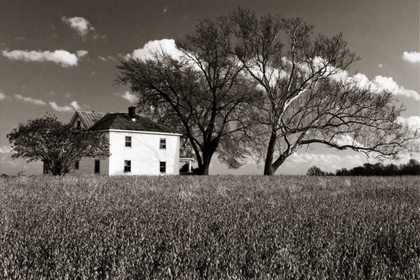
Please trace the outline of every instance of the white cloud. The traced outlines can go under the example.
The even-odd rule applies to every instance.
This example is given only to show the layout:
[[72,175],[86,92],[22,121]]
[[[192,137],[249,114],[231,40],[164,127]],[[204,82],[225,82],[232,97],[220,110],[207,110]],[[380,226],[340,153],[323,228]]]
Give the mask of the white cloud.
[[11,146],[3,145],[1,146],[0,147],[0,153],[3,154],[7,153],[11,153],[12,149]]
[[138,99],[139,98],[135,96],[137,95],[130,93],[132,92],[127,91],[123,94],[120,94],[116,93],[115,95],[119,96],[127,100],[131,103],[135,103]]
[[153,58],[152,54],[155,52],[161,53],[162,51],[166,52],[172,56],[173,58],[178,59],[182,56],[182,51],[178,50],[173,39],[162,39],[160,40],[156,40],[147,42],[142,48],[134,50],[132,54],[128,54],[127,53],[126,58],[135,58],[143,60]]
[[72,28],[76,30],[79,35],[84,39],[89,32],[93,32],[94,28],[89,21],[82,17],[66,17],[62,16],[61,20]]
[[0,101],[5,100],[7,97],[2,91],[0,88]]
[[349,135],[341,135],[335,139],[334,140],[335,143],[340,146],[349,145],[353,145],[359,147],[363,147],[363,145],[357,141],[352,137]]
[[73,101],[72,103],[71,101],[71,105],[75,110],[79,110],[82,108],[78,105],[77,101]]
[[390,77],[376,76],[372,81],[376,87],[377,90],[380,91],[384,90],[386,91],[390,91],[395,95],[400,95],[406,97],[413,98],[416,100],[420,100],[420,96],[419,95],[416,91],[412,90],[405,89],[404,87],[400,86],[394,81],[392,77]]
[[68,98],[72,97],[73,95],[70,93],[65,93],[65,97]]
[[[7,163],[13,163],[12,159],[11,158],[11,153],[12,149],[11,146],[3,145],[1,146],[0,147],[0,164],[4,164],[7,162]],[[8,165],[10,164],[6,164]],[[0,166],[1,167],[2,167],[1,165]],[[0,168],[1,169],[3,168]]]
[[420,95],[416,91],[407,89],[399,85],[394,81],[392,77],[375,76],[372,80],[369,80],[367,76],[363,74],[359,73],[352,76],[348,75],[347,71],[343,71],[342,73],[334,75],[330,78],[337,80],[349,82],[350,85],[357,86],[363,89],[370,88],[374,92],[379,94],[385,91],[390,91],[393,95],[406,97],[408,98],[412,98],[416,100],[420,100]]
[[382,64],[378,64],[379,69],[380,68],[383,68],[384,65]]
[[402,56],[403,60],[404,60],[411,63],[420,63],[420,52],[404,52]]
[[16,98],[23,101],[37,105],[46,105],[46,103],[40,99],[35,99],[30,97],[26,97],[19,94],[16,94],[15,97]]
[[366,162],[366,156],[360,154],[350,155],[346,155],[342,156],[334,154],[328,154],[306,153],[293,153],[285,163],[285,167],[297,167],[301,170],[303,166],[307,169],[314,165],[319,167],[325,171],[333,172],[338,169],[345,168],[351,168],[362,165]]
[[407,118],[402,117],[398,117],[398,121],[403,124],[406,124],[411,128],[415,130],[417,129],[420,130],[420,116],[411,116]]
[[105,62],[105,61],[109,61],[111,60],[115,61],[116,59],[112,56],[98,56],[98,59]]
[[48,102],[55,111],[64,112],[70,112],[74,111],[79,110],[81,109],[80,105],[75,101],[71,102],[70,105],[59,106],[56,102],[52,101],[54,102]]
[[53,91],[50,91],[46,93],[51,96],[55,96],[57,94]]
[[[420,100],[420,96],[416,91],[412,90],[406,89],[395,82],[392,77],[385,77],[378,75],[371,80],[370,81],[366,75],[360,73],[350,76],[348,72],[332,66],[327,66],[326,69],[327,69],[326,74],[332,79],[336,81],[341,81],[345,82],[351,86],[356,86],[365,89],[369,88],[374,92],[379,94],[385,91],[389,91],[393,94],[410,98],[414,98],[416,100]],[[313,61],[313,65],[317,70],[317,67],[325,67],[325,60],[321,58],[316,57]],[[381,63],[379,67],[383,66]]]
[[167,12],[168,8],[167,6],[164,6],[163,11],[165,14]]
[[78,62],[78,58],[76,55],[64,50],[56,50],[52,52],[48,51],[35,51],[21,50],[17,50],[9,51],[6,50],[2,51],[3,56],[4,56],[12,60],[22,60],[26,62],[46,62],[44,61],[54,62],[64,67],[76,66]]
[[78,50],[76,53],[77,57],[81,58],[82,57],[88,54],[88,51],[86,50]]

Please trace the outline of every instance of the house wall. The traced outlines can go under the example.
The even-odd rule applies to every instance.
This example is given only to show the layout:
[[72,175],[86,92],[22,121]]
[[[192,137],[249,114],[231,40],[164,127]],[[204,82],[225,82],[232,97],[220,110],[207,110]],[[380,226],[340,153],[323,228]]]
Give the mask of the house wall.
[[[95,174],[95,159],[91,158],[87,158],[89,159],[82,159],[79,163],[79,169],[77,170],[74,169],[67,174],[69,175],[74,175],[91,174]],[[108,175],[109,173],[109,158],[107,159],[101,159],[100,162],[100,175]]]
[[[160,161],[166,161],[166,174],[177,175],[179,174],[179,160],[180,138],[178,135],[163,134],[159,134],[129,131],[109,131],[110,147],[110,151],[111,155],[109,159],[109,175],[160,175]],[[131,160],[131,173],[124,172],[124,160]],[[125,147],[125,136],[131,136],[132,147]],[[160,149],[160,138],[166,138],[166,149]]]
[[[85,158],[79,161],[79,169],[77,170],[73,168],[68,174],[69,175],[74,175],[91,174],[95,174],[95,158]],[[108,175],[109,173],[109,158],[105,159],[99,159],[100,161],[100,170],[99,174],[104,175]],[[109,140],[109,133],[107,132],[103,132],[106,136]]]

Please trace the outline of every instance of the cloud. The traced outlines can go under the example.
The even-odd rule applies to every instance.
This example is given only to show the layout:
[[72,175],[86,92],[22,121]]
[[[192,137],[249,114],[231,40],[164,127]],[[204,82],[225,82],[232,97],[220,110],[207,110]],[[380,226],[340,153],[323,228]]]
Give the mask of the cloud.
[[123,94],[116,93],[115,95],[119,96],[127,100],[131,103],[135,103],[138,99],[138,97],[134,94],[133,94],[128,91],[127,91]]
[[363,147],[363,145],[357,141],[352,137],[349,135],[341,135],[335,139],[334,140],[335,143],[340,146],[349,145],[353,145],[359,147]]
[[[350,86],[354,86],[358,87],[362,89],[369,89],[375,93],[379,94],[385,91],[388,91],[395,95],[404,96],[404,97],[413,98],[416,100],[420,100],[420,96],[416,91],[407,89],[399,85],[394,81],[392,77],[384,77],[379,75],[370,80],[364,74],[358,73],[352,76],[351,77],[347,71],[331,66],[327,66],[326,62],[323,58],[315,57],[313,61],[313,66],[315,70],[322,67],[326,67],[326,75],[328,75],[330,79],[337,81],[342,81]],[[310,68],[307,65],[306,68]]]
[[72,97],[73,95],[70,93],[65,93],[65,97],[68,98]]
[[48,51],[35,51],[21,50],[17,50],[9,51],[6,50],[2,51],[3,56],[4,56],[12,60],[22,60],[26,62],[46,62],[44,61],[53,62],[59,64],[63,67],[76,66],[78,63],[78,58],[76,55],[64,50],[56,50],[52,52]]
[[173,39],[162,39],[160,40],[156,40],[147,42],[143,47],[144,48],[137,49],[132,52],[132,54],[128,54],[127,53],[126,58],[134,58],[142,60],[153,58],[152,54],[155,52],[160,52],[164,51],[171,55],[174,59],[179,59],[182,55],[182,51],[178,50]]
[[78,50],[76,53],[77,57],[81,58],[82,57],[88,54],[88,51],[84,50]]
[[404,52],[402,56],[403,60],[404,60],[411,63],[420,63],[420,52]]
[[350,77],[347,72],[343,70],[343,72],[332,76],[331,78],[337,80],[345,81],[354,86],[364,89],[370,88],[375,93],[379,94],[385,91],[388,91],[397,96],[402,96],[408,98],[412,98],[416,100],[420,100],[420,95],[416,91],[407,89],[399,85],[394,81],[392,77],[375,76],[372,80],[369,80],[365,74],[358,73]]
[[0,102],[7,99],[7,96],[3,93],[1,89],[0,90]]
[[30,97],[26,97],[19,94],[16,94],[15,97],[16,98],[25,102],[31,103],[37,105],[46,105],[46,103],[40,99],[35,99]]
[[47,91],[47,95],[54,96],[57,94],[53,91],[49,91],[48,93]]
[[380,68],[383,68],[385,66],[382,64],[378,64],[379,69]]
[[398,119],[397,119],[400,123],[408,125],[411,129],[418,130],[420,130],[420,116],[411,116],[407,118],[402,117],[398,117]]
[[344,155],[328,154],[306,153],[293,153],[285,163],[285,168],[296,168],[302,171],[303,166],[305,166],[306,170],[314,165],[320,167],[322,170],[332,172],[342,168],[351,168],[362,165],[366,162],[366,156],[360,154],[350,155]]
[[11,146],[3,145],[1,146],[0,147],[0,154],[11,153],[12,149]]
[[112,61],[110,60],[114,61],[117,60],[112,56],[98,56],[98,59],[105,62],[106,61]]
[[399,95],[410,98],[410,97],[415,99],[416,100],[420,100],[420,96],[419,95],[416,91],[412,90],[405,89],[404,87],[400,86],[394,81],[392,77],[390,77],[376,76],[372,81],[376,86],[376,90],[380,91],[384,90],[386,91],[390,91],[395,95]]
[[70,112],[78,110],[82,109],[81,108],[81,106],[75,101],[71,102],[70,105],[60,106],[55,102],[53,101],[54,102],[49,102],[49,103],[54,110],[60,112]]
[[0,157],[1,163],[5,163],[7,161],[11,161],[11,154],[12,150],[11,146],[3,145],[1,146],[0,147]]
[[72,28],[76,30],[79,35],[84,39],[86,39],[85,38],[89,32],[93,32],[94,28],[89,21],[82,17],[67,17],[63,16],[61,19],[64,23],[68,25]]
[[168,7],[166,6],[164,6],[163,11],[163,13],[166,13],[168,9]]

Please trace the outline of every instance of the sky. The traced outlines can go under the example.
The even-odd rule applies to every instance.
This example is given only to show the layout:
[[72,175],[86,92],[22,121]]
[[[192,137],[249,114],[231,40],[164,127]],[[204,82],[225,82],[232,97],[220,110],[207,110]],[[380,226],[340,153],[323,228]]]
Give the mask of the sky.
[[[238,6],[255,11],[258,15],[279,14],[285,17],[299,17],[315,25],[315,32],[330,36],[341,33],[349,45],[350,50],[358,54],[362,59],[351,66],[350,74],[358,73],[380,82],[384,87],[393,89],[399,100],[407,108],[402,117],[414,125],[420,127],[420,33],[420,4],[418,0],[345,0],[242,0],[180,0],[174,1],[150,0],[82,0],[63,1],[59,0],[41,0],[21,1],[0,0],[0,173],[13,174],[23,171],[27,174],[39,174],[42,170],[40,162],[27,163],[23,160],[12,160],[10,144],[6,137],[18,124],[44,115],[48,112],[64,122],[69,122],[75,110],[103,112],[125,112],[129,106],[135,104],[136,100],[126,87],[115,85],[117,60],[129,55],[134,55],[146,47],[173,39],[180,38],[192,31],[199,20],[226,15]],[[308,168],[314,165],[331,172],[343,167],[349,168],[373,161],[362,154],[348,151],[338,151],[321,146],[303,147],[289,158],[275,174],[305,174]],[[210,174],[262,174],[264,168],[251,159],[242,167],[233,171],[219,163],[215,157],[212,163]],[[404,163],[411,157],[420,160],[419,154],[406,155],[400,160]]]

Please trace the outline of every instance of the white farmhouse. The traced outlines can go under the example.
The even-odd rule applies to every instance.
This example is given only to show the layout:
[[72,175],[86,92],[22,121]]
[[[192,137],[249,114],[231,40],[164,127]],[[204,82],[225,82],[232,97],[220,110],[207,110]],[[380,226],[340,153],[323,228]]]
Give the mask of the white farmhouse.
[[76,111],[70,122],[73,127],[79,127],[99,131],[103,133],[108,137],[110,146],[110,156],[107,160],[91,159],[84,159],[77,163],[71,173],[76,174],[134,175],[158,175],[165,174],[178,175],[180,167],[180,134],[165,126],[154,122],[146,118],[136,115],[134,106],[128,108],[128,113],[104,113]]

